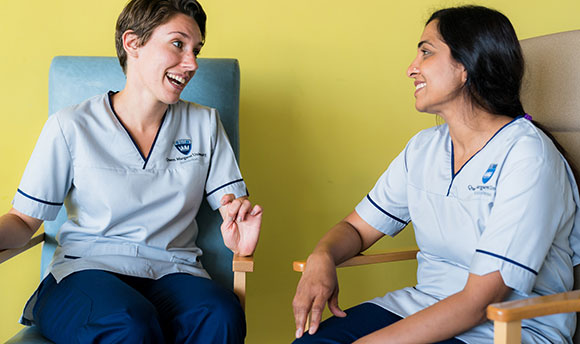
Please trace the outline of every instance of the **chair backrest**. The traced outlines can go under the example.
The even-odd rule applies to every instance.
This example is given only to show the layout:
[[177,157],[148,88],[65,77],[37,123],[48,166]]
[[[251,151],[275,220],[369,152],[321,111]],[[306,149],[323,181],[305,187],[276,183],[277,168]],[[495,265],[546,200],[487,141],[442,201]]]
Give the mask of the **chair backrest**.
[[[124,88],[125,77],[116,57],[81,57],[57,56],[51,63],[49,75],[49,115],[65,107],[76,104],[93,96],[105,93],[110,90],[118,91]],[[182,99],[215,108],[219,111],[221,120],[227,133],[236,156],[239,157],[239,144],[238,127],[240,76],[238,60],[226,59],[198,58],[199,68],[195,76],[180,95]],[[196,220],[199,226],[198,245],[203,251],[202,264],[214,280],[230,289],[233,289],[232,254],[223,244],[219,228],[222,221],[219,212],[212,211],[206,201],[203,201]],[[64,207],[55,221],[45,222],[46,240],[42,250],[41,276],[50,262],[56,247],[55,237],[60,226],[68,219]]]
[[[521,96],[525,111],[532,115],[534,120],[545,126],[565,149],[568,154],[568,160],[578,168],[580,168],[580,68],[579,60],[580,52],[580,30],[575,30],[521,40],[521,44],[525,58],[526,68]],[[580,265],[574,268],[575,289],[580,289]],[[578,328],[573,342],[580,343],[580,329]]]

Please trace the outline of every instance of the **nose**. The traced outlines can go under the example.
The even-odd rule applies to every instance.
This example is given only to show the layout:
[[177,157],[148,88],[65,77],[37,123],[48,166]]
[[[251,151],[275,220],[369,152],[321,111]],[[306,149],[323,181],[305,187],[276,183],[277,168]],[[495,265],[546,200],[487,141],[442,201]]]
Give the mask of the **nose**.
[[419,75],[419,69],[413,64],[412,64],[408,67],[407,72],[407,76],[411,78],[417,77],[416,76],[418,73]]
[[410,65],[407,70],[407,76],[411,78],[413,78],[417,76],[418,73],[419,75],[419,70],[417,60],[417,58],[415,58]]
[[195,54],[191,51],[188,51],[183,57],[182,63],[182,67],[188,71],[195,72],[198,68],[197,58]]

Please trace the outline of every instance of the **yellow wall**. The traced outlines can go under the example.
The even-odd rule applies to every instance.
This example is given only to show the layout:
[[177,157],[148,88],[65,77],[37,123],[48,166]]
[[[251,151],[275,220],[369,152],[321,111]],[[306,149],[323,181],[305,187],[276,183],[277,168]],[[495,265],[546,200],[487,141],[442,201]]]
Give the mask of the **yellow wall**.
[[[256,271],[248,278],[248,343],[288,343],[294,334],[291,303],[298,275],[291,271],[291,260],[306,256],[320,236],[333,224],[347,214],[372,186],[377,178],[414,132],[437,123],[432,115],[417,114],[413,106],[413,85],[404,73],[414,54],[424,21],[433,9],[459,3],[433,0],[370,0],[362,1],[330,0],[205,0],[203,4],[209,16],[207,44],[202,54],[207,57],[234,57],[240,59],[242,74],[241,105],[241,165],[253,198],[265,207],[263,232],[256,258]],[[79,1],[75,0],[25,1],[2,0],[0,15],[0,102],[2,106],[0,125],[0,211],[8,210],[22,172],[47,114],[47,78],[50,59],[56,55],[114,55],[113,24],[126,0]],[[488,0],[479,3],[499,9],[511,18],[521,38],[579,28],[580,1],[576,0],[537,1],[523,0]],[[38,282],[39,248],[0,267],[0,341],[4,341],[19,329],[17,322],[21,308]],[[346,307],[414,281],[414,263],[398,263],[388,268],[364,268],[360,272],[347,269],[341,273],[341,304]],[[384,248],[410,245],[414,241],[410,232],[380,244]]]

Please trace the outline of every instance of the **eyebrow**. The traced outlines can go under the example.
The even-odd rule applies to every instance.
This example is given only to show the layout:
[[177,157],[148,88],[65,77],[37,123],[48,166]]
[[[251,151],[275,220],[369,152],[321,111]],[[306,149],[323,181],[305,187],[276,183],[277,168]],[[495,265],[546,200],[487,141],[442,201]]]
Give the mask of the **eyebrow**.
[[167,33],[168,35],[173,34],[178,34],[185,37],[189,38],[190,36],[187,34],[181,31],[172,31]]
[[426,40],[422,40],[424,41],[420,41],[417,46],[419,48],[423,45],[427,44],[433,47],[434,47],[434,45],[428,41]]

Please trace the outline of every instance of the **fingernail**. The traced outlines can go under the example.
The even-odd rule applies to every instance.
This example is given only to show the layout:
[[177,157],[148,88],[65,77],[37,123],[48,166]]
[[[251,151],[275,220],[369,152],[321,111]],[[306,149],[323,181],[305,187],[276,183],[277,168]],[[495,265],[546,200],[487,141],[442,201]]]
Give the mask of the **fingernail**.
[[238,223],[239,222],[242,222],[242,217],[241,216],[237,218]]
[[300,338],[302,335],[302,328],[298,328],[296,331],[295,337],[298,338]]
[[228,218],[228,222],[233,222],[234,221],[233,217],[229,216]]

